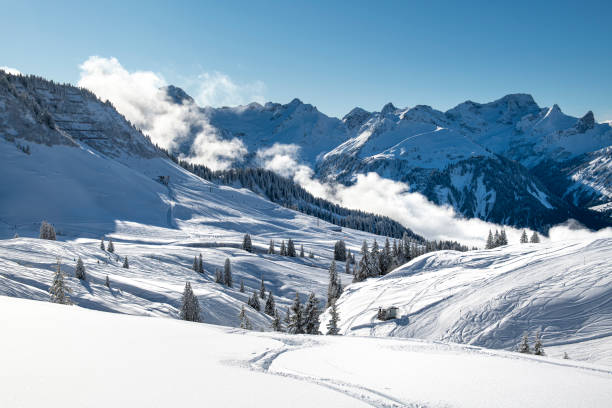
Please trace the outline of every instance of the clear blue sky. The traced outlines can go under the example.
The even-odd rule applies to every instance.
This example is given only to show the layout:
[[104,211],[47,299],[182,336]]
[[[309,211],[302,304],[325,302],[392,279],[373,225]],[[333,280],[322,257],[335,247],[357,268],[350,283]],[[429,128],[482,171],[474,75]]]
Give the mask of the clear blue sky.
[[444,110],[467,99],[483,103],[513,92],[530,92],[541,106],[558,103],[565,112],[578,116],[592,108],[598,120],[612,120],[612,1],[486,1],[480,2],[370,1],[366,2],[294,1],[275,2],[261,1],[231,2],[147,1],[87,1],[1,1],[0,45],[0,64],[60,81],[76,83],[79,77],[78,65],[90,56],[116,57],[129,70],[150,70],[161,73],[170,82],[185,86],[184,78],[204,72],[221,71],[240,83],[264,81],[266,99],[285,103],[296,97],[313,104],[327,114],[341,116],[355,106],[377,111],[389,100],[398,106],[428,104]]

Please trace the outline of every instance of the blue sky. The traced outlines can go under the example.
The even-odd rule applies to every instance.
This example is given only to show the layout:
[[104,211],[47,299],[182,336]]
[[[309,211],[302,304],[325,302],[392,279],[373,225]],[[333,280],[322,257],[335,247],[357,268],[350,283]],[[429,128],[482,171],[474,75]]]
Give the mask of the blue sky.
[[37,2],[21,0],[0,3],[2,9],[0,64],[63,82],[76,83],[79,79],[79,67],[89,56],[116,57],[126,70],[149,70],[161,74],[167,82],[176,84],[195,94],[203,74],[216,72],[236,86],[236,101],[244,101],[256,94],[267,100],[285,103],[296,97],[313,104],[328,115],[341,116],[355,106],[377,111],[389,100],[397,106],[428,104],[440,109],[447,109],[467,99],[484,102],[515,92],[531,93],[540,105],[547,107],[557,102],[566,113],[579,116],[591,108],[599,121],[612,119],[612,2],[515,1],[511,2],[417,2],[413,1],[343,2],[308,1],[262,2],[203,1]]

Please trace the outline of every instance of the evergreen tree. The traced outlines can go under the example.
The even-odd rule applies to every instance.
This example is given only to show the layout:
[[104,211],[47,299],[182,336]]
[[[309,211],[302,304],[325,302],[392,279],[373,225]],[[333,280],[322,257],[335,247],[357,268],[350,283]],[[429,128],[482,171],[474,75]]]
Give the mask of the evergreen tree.
[[299,299],[299,295],[296,291],[295,299],[292,305],[290,310],[289,321],[287,332],[293,334],[304,334],[304,325],[303,312],[301,304]]
[[527,243],[529,242],[528,237],[526,231],[527,230],[523,230],[522,234],[520,238],[520,243]]
[[501,245],[500,240],[500,235],[497,229],[496,231],[493,239],[494,243],[493,248],[497,247]]
[[287,254],[285,243],[284,239],[281,243],[280,251],[280,255],[282,256],[286,256]]
[[287,249],[287,256],[292,257],[296,257],[296,252],[294,243],[292,239],[290,239],[288,240]]
[[250,306],[254,309],[258,311],[262,310],[261,309],[259,298],[256,291],[254,291],[252,296],[249,299],[247,303]]
[[351,274],[350,259],[346,259],[348,260],[345,263],[345,274]]
[[269,245],[268,254],[275,254],[275,250],[274,241],[272,240],[270,240]]
[[412,259],[417,256],[411,252],[411,244],[410,239],[407,233],[405,232],[404,231],[402,239],[403,253],[404,262],[409,262]]
[[340,296],[341,292],[341,286],[339,278],[337,274],[336,265],[335,261],[333,259],[329,269],[329,278],[327,296],[327,308],[336,299]]
[[310,259],[314,259],[315,256],[314,255],[312,251],[310,251],[308,256]]
[[370,272],[370,255],[366,241],[364,241],[362,245],[361,254],[362,256],[360,260],[357,268],[355,268],[355,274],[354,281],[359,282],[364,280],[370,275],[369,270]]
[[114,253],[114,246],[111,238],[110,240],[109,238],[109,242],[107,246],[107,251],[111,253]]
[[304,251],[304,247],[302,244],[300,247],[300,252],[299,256],[303,258],[305,256]]
[[79,257],[76,264],[75,273],[75,277],[81,280],[86,280],[86,276],[85,269],[83,262],[80,256]]
[[521,342],[518,346],[518,351],[521,353],[530,354],[531,352],[528,341],[528,336],[527,332],[525,332],[522,338]]
[[52,240],[56,240],[56,235],[54,227],[50,224],[45,221],[42,221],[40,228],[39,234],[39,238],[42,239]]
[[379,258],[379,265],[380,273],[383,275],[389,272],[392,264],[392,252],[389,240],[390,239],[386,238],[384,246]]
[[262,274],[260,286],[260,291],[259,295],[261,299],[266,299],[266,295],[265,293],[266,289],[265,287],[263,275]]
[[275,309],[273,313],[273,319],[271,324],[271,328],[275,331],[280,332],[282,332],[282,325],[281,321],[280,316],[277,310]]
[[338,323],[339,321],[339,317],[337,309],[336,302],[333,302],[331,306],[330,307],[330,319],[326,326],[327,328],[327,335],[338,335],[339,333]]
[[222,271],[218,268],[217,268],[215,272],[215,282],[217,283],[224,284],[224,279]]
[[319,316],[318,301],[313,291],[311,293],[305,307],[304,312],[304,330],[306,334],[320,334],[319,329],[320,322],[319,321]]
[[545,355],[541,338],[541,332],[537,330],[536,334],[534,346],[534,354],[539,356],[543,356]]
[[128,269],[129,268],[129,264],[127,256],[125,256],[124,259],[122,267],[126,269]]
[[198,273],[203,274],[205,273],[204,269],[203,264],[202,254],[200,252],[199,256],[197,268],[198,268],[197,271]]
[[340,240],[335,243],[334,248],[334,260],[339,261],[346,261],[346,246],[343,240]]
[[271,291],[270,291],[265,305],[264,312],[266,314],[272,316],[274,316],[275,310],[275,303],[273,295]]
[[507,237],[506,234],[505,229],[502,228],[500,233],[499,242],[499,246],[507,245],[508,243]]
[[248,233],[244,235],[242,246],[242,249],[248,252],[253,252],[252,244],[250,235]]
[[50,300],[52,303],[65,304],[72,304],[68,295],[70,291],[67,287],[64,280],[64,275],[60,267],[60,262],[58,258],[56,270],[51,286],[49,290],[50,294]]
[[233,282],[231,270],[231,266],[229,258],[226,258],[224,266],[224,268],[223,283],[230,288],[233,287]]
[[240,285],[240,292],[243,293],[245,292],[244,283],[242,279],[241,278]]
[[179,315],[180,319],[188,321],[197,322],[201,322],[200,315],[200,308],[199,303],[197,299],[192,290],[190,283],[186,282],[181,302],[181,307]]
[[530,242],[533,243],[540,243],[540,239],[538,233],[535,231],[534,231],[531,237]]
[[485,248],[487,249],[491,249],[495,247],[495,243],[494,238],[490,229],[489,232]]
[[199,266],[197,256],[194,256],[194,259],[192,269],[197,272],[199,271]]
[[108,288],[110,288],[110,282],[108,274],[107,276],[106,274],[105,285]]
[[284,321],[286,329],[288,330],[290,322],[291,322],[291,318],[290,307],[287,307],[286,310],[285,317]]
[[104,238],[101,239],[100,248],[101,250],[105,251],[105,249]]
[[250,321],[247,316],[246,313],[244,306],[242,306],[241,311],[239,315],[240,323],[240,328],[247,330],[252,330],[252,326]]
[[380,253],[379,252],[379,248],[376,240],[374,240],[370,254],[370,260],[369,272],[370,272],[368,276],[372,276],[373,277],[378,276],[381,274],[379,262]]
[[567,359],[566,360],[570,359],[569,354],[568,356],[567,352],[564,352],[563,357],[563,359]]

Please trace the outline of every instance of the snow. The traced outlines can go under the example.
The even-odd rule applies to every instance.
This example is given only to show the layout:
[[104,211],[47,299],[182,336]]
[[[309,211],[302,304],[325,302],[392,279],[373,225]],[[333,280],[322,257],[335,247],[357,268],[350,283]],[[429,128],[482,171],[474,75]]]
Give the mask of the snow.
[[[532,337],[537,330],[542,330],[545,347],[554,347],[554,356],[561,356],[566,349],[568,354],[591,361],[609,363],[612,359],[612,304],[608,301],[612,295],[612,276],[610,272],[610,260],[612,256],[612,238],[536,244],[516,244],[495,249],[465,252],[441,251],[424,255],[397,269],[380,279],[372,279],[348,286],[337,303],[341,318],[341,334],[408,337],[455,342],[509,350],[514,349],[524,332],[529,332]],[[399,318],[385,322],[375,319],[378,307],[399,306]],[[322,317],[322,328],[328,319],[327,314]],[[594,340],[598,342],[581,344]],[[584,350],[577,354],[576,349]]]
[[169,319],[116,315],[49,303],[0,297],[0,323],[4,329],[0,341],[0,362],[3,368],[0,374],[0,406],[39,407],[104,407],[111,406],[150,407],[195,405],[230,406],[310,407],[314,405],[340,407],[490,407],[493,400],[496,407],[607,407],[612,396],[612,372],[608,369],[578,362],[492,351],[469,346],[424,342],[413,340],[295,335],[249,332]]

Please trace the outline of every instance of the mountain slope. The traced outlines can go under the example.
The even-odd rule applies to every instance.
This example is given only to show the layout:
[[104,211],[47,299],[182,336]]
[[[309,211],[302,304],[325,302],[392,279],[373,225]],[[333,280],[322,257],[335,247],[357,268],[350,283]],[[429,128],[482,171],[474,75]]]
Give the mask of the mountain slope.
[[[408,337],[457,342],[495,348],[514,349],[524,332],[542,331],[545,347],[577,344],[596,339],[603,340],[596,348],[588,349],[588,359],[612,364],[612,357],[609,346],[612,342],[612,278],[609,259],[612,255],[612,238],[582,241],[565,241],[556,243],[512,245],[490,250],[464,252],[442,251],[424,255],[380,278],[348,286],[338,302],[338,309],[343,318],[341,325],[343,334]],[[398,306],[400,318],[384,322],[376,319],[378,307]]]

